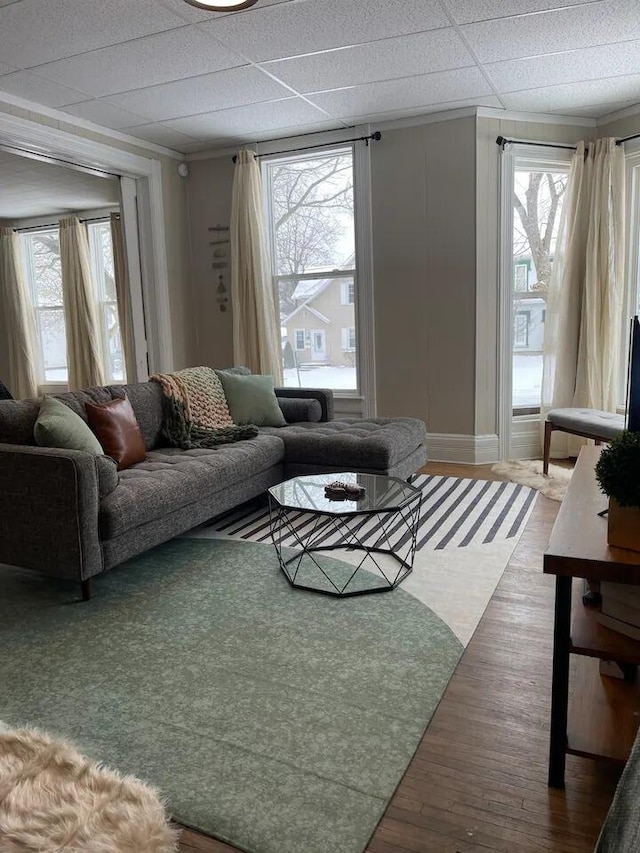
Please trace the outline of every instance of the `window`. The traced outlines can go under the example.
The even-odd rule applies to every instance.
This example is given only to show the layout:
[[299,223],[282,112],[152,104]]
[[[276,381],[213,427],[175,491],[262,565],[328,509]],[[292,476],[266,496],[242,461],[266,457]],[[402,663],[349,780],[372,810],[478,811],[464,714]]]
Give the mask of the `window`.
[[87,226],[90,254],[92,277],[95,289],[103,352],[105,374],[107,382],[124,381],[125,377],[124,357],[120,329],[114,271],[114,263],[110,221],[89,222]]
[[353,280],[341,282],[341,305],[351,305],[355,303],[355,284]]
[[[272,279],[280,314],[280,326],[285,328],[296,319],[291,317],[303,308],[305,318],[310,318],[315,328],[310,328],[301,347],[302,336],[295,335],[296,349],[310,349],[311,360],[302,378],[306,386],[332,388],[354,393],[359,387],[355,342],[356,312],[355,307],[357,266],[355,252],[354,177],[354,153],[351,147],[342,146],[317,153],[263,159],[267,215],[271,241]],[[354,327],[352,358],[345,359],[340,337],[343,326]],[[284,385],[298,386],[301,381],[298,371],[284,367]]]
[[518,158],[515,164],[513,191],[513,277],[511,298],[513,323],[512,342],[512,400],[513,414],[532,414],[540,411],[542,388],[544,329],[546,315],[546,302],[553,264],[553,260],[564,196],[568,178],[568,167],[551,160],[547,164],[538,160],[534,162]]
[[59,238],[57,227],[24,233],[22,237],[22,241],[27,277],[30,288],[35,315],[38,351],[37,356],[39,381],[65,383],[68,379],[65,325]]
[[306,349],[305,342],[305,331],[300,329],[295,329],[295,349],[299,351]]
[[352,327],[350,328],[342,328],[342,348],[344,352],[355,352],[356,348],[356,329]]
[[[68,379],[67,351],[59,235],[57,226],[22,232],[22,239],[26,272],[35,313],[37,340],[38,383],[66,383]],[[103,365],[106,382],[125,381],[125,372],[116,297],[110,223],[102,220],[87,225],[90,254],[90,269],[98,313],[103,355]]]

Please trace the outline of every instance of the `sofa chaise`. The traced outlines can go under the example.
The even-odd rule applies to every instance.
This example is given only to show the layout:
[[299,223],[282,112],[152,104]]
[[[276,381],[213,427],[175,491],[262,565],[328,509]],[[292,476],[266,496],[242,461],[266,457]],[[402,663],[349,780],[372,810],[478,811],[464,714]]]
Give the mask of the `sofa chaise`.
[[426,462],[426,429],[423,422],[412,418],[357,420],[334,420],[332,391],[315,389],[276,389],[276,397],[288,424],[282,427],[262,428],[256,438],[209,449],[182,450],[167,446],[162,437],[163,398],[160,386],[153,381],[123,386],[109,386],[56,395],[86,421],[85,402],[104,403],[126,392],[133,408],[146,446],[147,459],[118,473],[114,460],[77,451],[37,447],[32,433],[39,409],[38,400],[0,400],[0,563],[35,570],[52,577],[79,581],[84,599],[91,598],[91,578],[147,550],[264,493],[267,488],[290,477],[306,473],[351,471],[386,474],[408,479]]

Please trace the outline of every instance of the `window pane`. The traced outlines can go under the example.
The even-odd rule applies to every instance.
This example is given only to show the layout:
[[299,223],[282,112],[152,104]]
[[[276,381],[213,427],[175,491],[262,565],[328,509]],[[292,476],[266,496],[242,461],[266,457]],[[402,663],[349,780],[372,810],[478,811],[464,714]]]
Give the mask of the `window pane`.
[[30,256],[34,276],[33,287],[35,303],[38,306],[62,306],[63,302],[59,237],[57,229],[27,234],[25,238],[26,253]]
[[37,310],[37,317],[44,369],[44,380],[50,382],[66,382],[68,378],[67,363],[66,340],[64,313],[63,308],[45,308]]
[[355,304],[344,304],[343,298],[345,279],[337,277],[314,280],[279,281],[279,292],[281,315],[281,331],[283,350],[284,381],[286,386],[330,388],[341,390],[353,390],[357,389],[356,355]]
[[546,303],[560,218],[568,176],[567,172],[518,169],[515,173],[514,190],[513,276],[513,409],[539,410],[541,401],[543,358],[544,324],[546,316]]
[[93,280],[98,304],[105,366],[108,381],[125,381],[126,378],[117,304],[117,297],[115,283],[113,250],[110,224],[107,220],[88,224],[88,232]]
[[281,275],[293,275],[323,270],[354,268],[355,237],[354,231],[353,160],[351,149],[340,153],[325,154],[268,164],[273,250],[275,257],[275,273]]

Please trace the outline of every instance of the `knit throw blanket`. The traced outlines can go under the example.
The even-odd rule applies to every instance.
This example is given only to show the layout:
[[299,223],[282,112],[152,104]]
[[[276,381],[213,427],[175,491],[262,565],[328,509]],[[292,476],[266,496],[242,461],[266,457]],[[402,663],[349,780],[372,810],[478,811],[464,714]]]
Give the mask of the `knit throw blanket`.
[[195,367],[168,374],[155,374],[150,378],[161,386],[164,398],[163,433],[170,445],[184,449],[207,448],[251,438],[258,435],[258,427],[251,425],[240,426],[233,423],[221,381],[213,369],[206,367]]

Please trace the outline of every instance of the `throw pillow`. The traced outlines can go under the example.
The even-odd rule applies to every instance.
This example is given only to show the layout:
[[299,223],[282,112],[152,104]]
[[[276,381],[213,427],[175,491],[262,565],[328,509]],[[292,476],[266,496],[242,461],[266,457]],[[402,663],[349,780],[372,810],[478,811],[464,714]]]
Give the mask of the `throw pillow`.
[[120,471],[146,459],[146,450],[143,438],[130,401],[125,397],[117,398],[104,404],[94,404],[86,403],[85,406],[90,426],[96,434],[105,454],[115,460]]
[[256,375],[241,375],[218,371],[218,375],[222,383],[233,422],[238,425],[252,424],[258,426],[272,426],[277,427],[286,425],[286,421],[279,405],[275,394],[272,376]]
[[51,396],[44,396],[34,427],[34,439],[39,446],[84,451],[99,456],[103,455],[103,449],[99,441],[84,420],[75,412],[62,402]]

